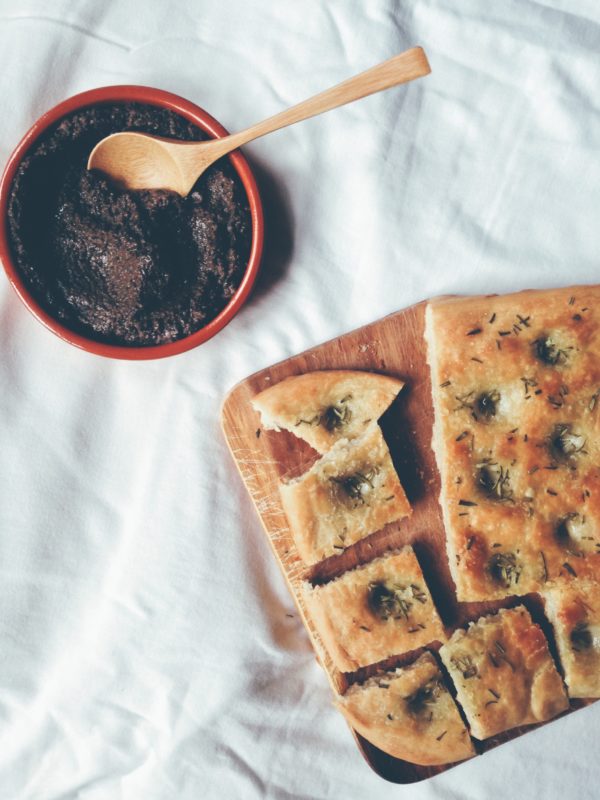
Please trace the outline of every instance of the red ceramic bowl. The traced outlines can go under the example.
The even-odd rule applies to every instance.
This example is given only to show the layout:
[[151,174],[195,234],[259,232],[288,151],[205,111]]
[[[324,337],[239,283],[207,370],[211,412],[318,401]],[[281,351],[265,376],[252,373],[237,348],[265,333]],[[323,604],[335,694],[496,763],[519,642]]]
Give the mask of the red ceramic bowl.
[[135,360],[160,358],[184,352],[210,339],[228,323],[239,310],[248,297],[258,273],[263,246],[264,226],[262,207],[256,181],[244,156],[238,151],[228,156],[246,191],[252,220],[252,243],[247,267],[241,283],[226,307],[211,321],[198,331],[174,342],[152,346],[119,346],[106,344],[74,332],[48,314],[33,297],[24,282],[11,256],[7,218],[8,195],[13,178],[20,162],[36,140],[51,126],[63,117],[80,108],[111,102],[137,102],[169,109],[190,121],[214,138],[226,136],[228,131],[203,109],[172,93],[144,86],[124,85],[105,87],[84,92],[67,99],[43,115],[25,135],[9,159],[0,183],[0,258],[10,282],[20,298],[32,314],[51,331],[67,342],[89,352],[108,357]]

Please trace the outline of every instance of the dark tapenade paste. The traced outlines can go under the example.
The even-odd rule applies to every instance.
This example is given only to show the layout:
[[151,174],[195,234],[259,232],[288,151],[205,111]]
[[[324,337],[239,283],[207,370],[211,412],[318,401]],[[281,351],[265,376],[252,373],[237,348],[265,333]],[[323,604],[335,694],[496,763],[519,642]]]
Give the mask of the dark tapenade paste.
[[252,222],[244,187],[231,164],[224,158],[206,171],[186,198],[165,190],[123,191],[98,172],[88,172],[86,165],[90,151],[99,140],[116,131],[137,130],[171,138],[199,141],[207,136],[187,120],[166,109],[135,103],[114,103],[85,108],[62,119],[35,144],[20,165],[12,185],[7,212],[13,258],[31,292],[46,311],[70,329],[99,341],[126,346],[149,346],[178,340],[200,329],[226,306],[242,279],[250,253]]

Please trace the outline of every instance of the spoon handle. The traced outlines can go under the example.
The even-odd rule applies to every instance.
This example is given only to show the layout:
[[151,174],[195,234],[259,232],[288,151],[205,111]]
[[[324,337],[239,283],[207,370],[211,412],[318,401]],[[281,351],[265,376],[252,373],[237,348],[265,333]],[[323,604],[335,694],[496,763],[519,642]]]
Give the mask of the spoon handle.
[[212,146],[219,149],[223,155],[255,139],[277,130],[378,92],[429,74],[431,70],[425,53],[421,47],[413,47],[345,81],[242,131],[211,143]]

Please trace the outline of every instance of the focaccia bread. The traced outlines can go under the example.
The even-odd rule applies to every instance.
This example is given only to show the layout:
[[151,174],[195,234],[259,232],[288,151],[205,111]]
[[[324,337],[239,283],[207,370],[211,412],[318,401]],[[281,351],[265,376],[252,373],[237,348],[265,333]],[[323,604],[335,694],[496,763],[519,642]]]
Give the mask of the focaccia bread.
[[426,310],[426,334],[432,379],[435,418],[433,444],[441,477],[441,501],[446,529],[449,562],[460,602],[490,599],[542,590],[547,581],[597,574],[600,557],[600,337],[600,287],[588,286],[496,296],[432,300]]
[[261,415],[261,422],[266,429],[287,430],[306,441],[320,453],[326,452],[339,438],[352,439],[364,434],[368,426],[379,419],[403,387],[403,382],[394,378],[364,371],[332,370],[328,371],[317,371],[290,377],[263,391],[253,399],[253,406]]
[[298,552],[305,563],[313,564],[328,556],[341,553],[345,548],[390,523],[410,514],[411,509],[392,463],[388,448],[377,423],[373,423],[362,438],[354,440],[340,440],[303,476],[280,487],[281,498]]
[[540,627],[533,623],[527,610],[521,606],[473,621],[466,630],[457,630],[440,650],[440,655],[456,687],[458,700],[464,711],[473,736],[481,740],[512,728],[550,719],[568,708],[569,703],[562,680],[549,653],[546,639]]
[[585,698],[600,697],[600,585],[592,581],[561,581],[543,593],[546,614],[553,624],[556,640],[569,694],[572,698]]
[[340,671],[351,672],[361,667],[381,661],[388,657],[413,650],[435,641],[446,641],[445,632],[412,547],[406,546],[399,551],[393,552],[347,572],[338,578],[324,585],[312,588],[307,584],[304,595],[309,614],[334,664]]
[[337,699],[336,705],[353,728],[378,748],[395,757],[420,765],[446,764],[463,760],[474,755],[473,745],[453,699],[444,683],[442,674],[433,656],[427,652],[412,664],[370,679],[362,685],[355,684],[342,696]]

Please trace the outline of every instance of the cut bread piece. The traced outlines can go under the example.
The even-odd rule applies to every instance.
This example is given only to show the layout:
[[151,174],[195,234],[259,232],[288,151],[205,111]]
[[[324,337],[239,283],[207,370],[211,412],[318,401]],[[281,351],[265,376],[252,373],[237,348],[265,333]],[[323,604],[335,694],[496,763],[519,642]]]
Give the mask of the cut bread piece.
[[457,630],[440,650],[440,655],[456,687],[458,700],[464,711],[473,736],[481,740],[515,727],[548,720],[568,708],[569,703],[562,680],[549,653],[546,639],[540,627],[534,623],[524,606],[508,610],[504,609],[493,615],[480,618],[477,622],[470,623],[467,630]]
[[562,581],[543,592],[546,614],[552,623],[569,694],[572,698],[585,698],[600,697],[600,584],[590,581]]
[[280,487],[281,498],[298,552],[305,563],[313,564],[331,555],[341,553],[345,548],[390,523],[409,515],[411,508],[393,466],[389,451],[378,425],[373,423],[362,438],[350,441],[341,439],[302,477]]
[[426,331],[435,417],[433,447],[441,477],[440,502],[444,515],[449,563],[459,601],[477,601],[541,591],[547,582],[561,577],[583,577],[600,570],[600,436],[600,318],[598,314],[600,286],[581,286],[497,296],[441,298],[431,301],[426,308]]
[[440,765],[464,760],[474,755],[473,744],[453,699],[447,688],[437,663],[431,653],[427,652],[412,664],[370,679],[363,684],[352,685],[345,694],[337,699],[336,705],[353,728],[379,749],[395,757],[418,765]]
[[312,588],[307,583],[304,595],[309,614],[335,666],[341,671],[348,672],[418,648],[435,641],[444,642],[446,638],[444,630],[412,547],[406,546],[402,550],[393,552],[347,572],[329,583]]
[[403,386],[403,382],[394,378],[373,373],[360,371],[333,370],[329,371],[317,371],[290,377],[258,394],[253,400],[253,406],[261,415],[262,424],[266,429],[287,430],[304,440],[320,453],[326,452],[339,438],[350,439],[363,435],[370,424],[377,421],[393,401]]

